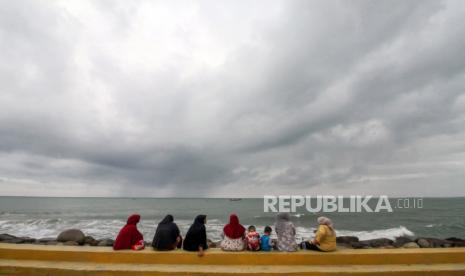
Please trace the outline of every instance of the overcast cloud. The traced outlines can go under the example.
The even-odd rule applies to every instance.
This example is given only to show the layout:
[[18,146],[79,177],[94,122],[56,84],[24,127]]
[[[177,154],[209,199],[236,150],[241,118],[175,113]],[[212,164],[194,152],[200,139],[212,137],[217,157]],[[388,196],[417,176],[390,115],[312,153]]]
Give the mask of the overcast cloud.
[[395,196],[444,196],[465,195],[465,2],[458,1],[214,1],[1,1],[0,9],[0,195],[103,196],[258,196],[266,194],[385,194]]

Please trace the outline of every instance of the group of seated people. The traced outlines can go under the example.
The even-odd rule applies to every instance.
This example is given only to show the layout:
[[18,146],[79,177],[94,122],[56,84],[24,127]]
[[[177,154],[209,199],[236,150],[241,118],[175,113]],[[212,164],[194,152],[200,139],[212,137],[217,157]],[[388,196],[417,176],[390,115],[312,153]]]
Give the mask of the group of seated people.
[[[240,224],[238,216],[231,213],[229,223],[224,226],[222,234],[222,240],[220,244],[221,249],[227,251],[240,251],[244,250],[257,251],[271,251],[273,248],[280,251],[292,252],[297,251],[299,247],[303,249],[327,252],[336,250],[336,234],[332,222],[329,218],[323,217],[318,217],[318,228],[313,239],[303,242],[298,245],[295,238],[296,232],[294,225],[291,221],[289,213],[281,213],[276,216],[275,230],[277,237],[276,244],[273,244],[270,237],[272,230],[271,226],[266,226],[262,236],[257,232],[255,226],[252,225],[248,227],[247,232],[244,226]],[[152,243],[152,247],[156,250],[173,250],[177,248],[182,248],[187,251],[197,251],[199,256],[204,255],[204,250],[208,249],[206,230],[206,215],[198,215],[189,229],[183,241],[179,228],[174,221],[173,215],[167,215],[158,225]],[[137,224],[140,220],[140,215],[134,214],[129,217],[126,224],[120,231],[113,246],[114,250],[129,249],[137,250],[144,248],[143,235],[137,230]]]

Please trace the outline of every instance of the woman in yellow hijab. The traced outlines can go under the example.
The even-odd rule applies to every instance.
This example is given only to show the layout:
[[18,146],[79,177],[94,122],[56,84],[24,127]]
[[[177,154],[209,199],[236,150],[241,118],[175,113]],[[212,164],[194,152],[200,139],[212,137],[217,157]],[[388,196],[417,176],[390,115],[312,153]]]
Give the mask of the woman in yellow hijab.
[[332,222],[329,218],[325,217],[320,217],[317,219],[319,226],[314,239],[308,242],[309,241],[301,243],[301,248],[311,250],[322,251],[327,252],[336,250],[336,234]]

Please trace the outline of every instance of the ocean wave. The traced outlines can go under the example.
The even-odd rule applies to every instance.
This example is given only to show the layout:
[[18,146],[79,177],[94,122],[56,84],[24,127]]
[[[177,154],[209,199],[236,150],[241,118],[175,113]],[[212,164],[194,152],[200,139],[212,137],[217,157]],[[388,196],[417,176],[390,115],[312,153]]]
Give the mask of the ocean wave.
[[442,224],[429,224],[424,226],[427,228],[431,228],[439,226],[442,226]]
[[306,215],[302,213],[298,213],[296,214],[291,215],[294,217],[300,218],[301,217]]
[[394,239],[397,237],[411,237],[415,236],[414,232],[410,231],[410,230],[403,226],[393,228],[383,229],[368,231],[356,231],[340,230],[336,230],[337,236],[355,236],[362,240],[374,239],[379,238],[385,238]]
[[[126,221],[113,219],[103,220],[84,220],[48,219],[32,219],[30,220],[0,220],[0,233],[7,233],[18,236],[26,236],[34,238],[55,238],[62,230],[73,228],[81,229],[86,235],[90,235],[97,239],[108,238],[114,238]],[[336,230],[338,236],[355,236],[362,240],[381,238],[387,238],[394,239],[401,236],[414,236],[413,232],[403,226],[399,227],[366,231]],[[217,219],[207,220],[207,226],[206,224],[208,238],[212,240],[220,240],[224,222]],[[146,240],[151,240],[155,232],[155,226],[158,221],[152,220],[143,220],[138,226]],[[299,241],[312,238],[316,229],[312,227],[296,227],[296,239]],[[192,222],[191,220],[176,220],[182,234],[185,235]],[[256,228],[261,233],[265,226],[256,224]],[[274,239],[275,235],[273,230],[272,236]]]

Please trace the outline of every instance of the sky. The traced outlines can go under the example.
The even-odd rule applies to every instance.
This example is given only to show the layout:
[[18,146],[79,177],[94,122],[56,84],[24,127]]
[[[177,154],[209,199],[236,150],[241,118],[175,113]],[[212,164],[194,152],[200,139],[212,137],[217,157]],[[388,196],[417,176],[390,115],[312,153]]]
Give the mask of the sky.
[[32,196],[215,197],[239,197],[273,195],[376,195],[403,196],[465,196],[465,1],[404,1],[302,1],[290,0],[243,1],[239,0],[189,1],[18,1],[0,2],[0,195]]

